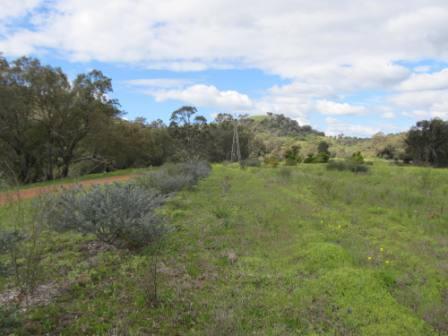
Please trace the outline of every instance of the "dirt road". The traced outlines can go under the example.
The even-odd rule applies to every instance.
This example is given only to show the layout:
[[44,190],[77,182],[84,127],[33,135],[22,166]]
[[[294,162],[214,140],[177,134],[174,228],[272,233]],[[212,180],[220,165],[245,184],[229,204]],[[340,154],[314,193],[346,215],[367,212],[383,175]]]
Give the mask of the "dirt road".
[[126,175],[122,176],[114,176],[82,181],[77,182],[65,183],[42,187],[34,187],[20,190],[16,191],[6,192],[0,193],[0,206],[8,203],[15,202],[19,200],[24,200],[33,198],[41,195],[59,190],[61,187],[68,188],[72,188],[78,185],[84,186],[88,187],[88,186],[108,184],[116,182],[122,182],[127,181],[136,176],[134,175]]

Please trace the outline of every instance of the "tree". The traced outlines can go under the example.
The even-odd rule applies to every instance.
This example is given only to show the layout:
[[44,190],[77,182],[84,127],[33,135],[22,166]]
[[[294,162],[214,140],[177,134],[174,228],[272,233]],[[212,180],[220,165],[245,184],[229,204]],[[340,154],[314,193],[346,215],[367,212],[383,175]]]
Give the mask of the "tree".
[[427,164],[440,167],[444,166],[448,166],[448,122],[436,118],[429,121],[425,120],[417,122],[416,126],[412,127],[405,140],[406,148],[406,154],[410,157],[414,163],[418,163]]
[[301,162],[302,161],[302,157],[300,155],[300,146],[296,145],[293,145],[285,151],[284,158],[285,156],[286,165],[296,165],[296,164]]
[[384,159],[389,160],[391,160],[397,157],[397,151],[395,147],[393,145],[389,144],[382,149],[378,151],[377,156]]
[[22,57],[9,64],[5,59],[0,58],[0,96],[1,100],[0,109],[0,140],[5,152],[3,156],[5,165],[9,166],[9,170],[15,172],[21,182],[26,183],[46,179],[53,179],[56,172],[63,177],[68,175],[70,166],[74,160],[81,143],[89,133],[95,131],[95,125],[101,125],[119,115],[118,105],[116,101],[108,99],[107,95],[112,91],[111,80],[95,69],[88,74],[80,74],[71,84],[61,69],[43,65],[36,59]]
[[318,153],[322,153],[330,155],[329,149],[330,145],[325,141],[320,141],[318,145]]
[[207,121],[205,117],[198,115],[194,115],[198,112],[196,108],[192,106],[183,106],[172,113],[170,120],[170,132],[173,138],[177,140],[178,149],[177,154],[179,160],[187,160],[193,158],[202,158],[206,155],[204,145],[209,137]]

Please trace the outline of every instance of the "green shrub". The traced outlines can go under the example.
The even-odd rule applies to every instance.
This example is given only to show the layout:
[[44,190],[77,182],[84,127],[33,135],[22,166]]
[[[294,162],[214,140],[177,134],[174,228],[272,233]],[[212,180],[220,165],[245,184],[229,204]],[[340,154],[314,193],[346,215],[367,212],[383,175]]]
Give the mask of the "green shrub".
[[[8,253],[17,248],[18,244],[26,238],[21,232],[17,231],[0,231],[0,254]],[[0,259],[0,275],[4,275],[8,274],[11,267],[7,262],[2,262]]]
[[361,152],[356,152],[354,153],[353,153],[350,159],[352,161],[355,163],[362,164],[364,163],[364,158]]
[[326,163],[328,162],[330,158],[330,154],[325,152],[319,152],[314,158],[312,163]]
[[343,161],[341,160],[330,160],[327,165],[327,169],[329,170],[346,171],[351,171],[355,173],[364,173],[369,171],[369,167],[365,164],[361,164],[351,160],[352,159],[348,159]]
[[293,166],[296,165],[302,161],[302,157],[300,155],[300,146],[296,145],[293,145],[291,148],[287,149],[284,155],[285,160],[285,164],[289,166]]
[[308,154],[306,158],[305,158],[303,162],[306,163],[313,163],[314,161],[314,154],[310,153],[311,154]]
[[181,190],[185,188],[190,187],[194,184],[194,180],[193,176],[189,175],[181,174],[172,174],[168,171],[164,169],[157,170],[144,175],[137,178],[137,184],[147,189],[158,189],[161,193],[166,194],[172,193]]
[[154,190],[147,190],[135,185],[126,185],[115,184],[106,186],[96,186],[87,191],[80,188],[63,192],[53,196],[44,208],[44,215],[49,225],[58,231],[75,230],[85,234],[90,233],[95,234],[98,239],[119,247],[134,248],[142,247],[149,243],[159,239],[165,233],[166,229],[163,220],[155,211],[164,203],[166,197]]
[[255,158],[247,158],[249,159],[242,160],[240,163],[241,168],[252,167],[260,167],[261,165],[261,163],[259,159]]
[[148,173],[136,179],[137,184],[146,189],[156,189],[165,194],[176,192],[185,188],[189,188],[196,184],[200,179],[209,175],[211,168],[207,162],[203,161],[196,162],[172,164],[166,164],[159,169],[159,170]]
[[265,156],[264,160],[264,164],[273,168],[274,168],[278,167],[279,163],[280,163],[277,157],[276,157],[272,155],[267,155],[269,156]]

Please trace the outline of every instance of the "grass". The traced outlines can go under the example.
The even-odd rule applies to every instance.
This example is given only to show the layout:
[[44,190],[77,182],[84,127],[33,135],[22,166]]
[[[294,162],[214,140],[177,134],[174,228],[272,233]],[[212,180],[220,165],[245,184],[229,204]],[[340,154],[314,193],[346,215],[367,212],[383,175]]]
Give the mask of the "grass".
[[[59,234],[49,231],[45,233],[43,266],[45,270],[42,282],[54,281],[68,283],[62,292],[47,305],[34,307],[19,315],[19,326],[14,329],[17,335],[34,335],[50,333],[69,335],[89,334],[232,335],[448,335],[448,234],[446,201],[448,194],[448,171],[413,167],[398,167],[376,162],[370,173],[357,175],[347,172],[326,171],[324,165],[301,165],[289,168],[287,174],[279,168],[249,168],[243,171],[234,166],[215,166],[211,175],[193,190],[179,193],[162,210],[174,229],[164,242],[158,257],[158,281],[159,303],[152,306],[145,300],[148,274],[153,253],[151,246],[137,254],[121,250],[88,251],[93,238],[72,233]],[[15,217],[12,207],[0,209],[3,226],[11,225]],[[8,287],[10,279],[0,278],[0,292]],[[30,202],[22,204],[30,212]]]

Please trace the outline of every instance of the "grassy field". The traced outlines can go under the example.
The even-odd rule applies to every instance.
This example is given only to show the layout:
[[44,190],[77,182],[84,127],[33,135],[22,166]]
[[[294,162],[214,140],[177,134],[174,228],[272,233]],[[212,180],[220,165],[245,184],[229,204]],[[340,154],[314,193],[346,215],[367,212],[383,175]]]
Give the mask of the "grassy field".
[[[173,229],[156,253],[152,246],[136,254],[95,243],[92,237],[69,233],[45,232],[41,284],[53,284],[56,294],[45,304],[14,313],[3,312],[3,328],[13,329],[17,335],[59,334],[68,335],[382,335],[448,335],[448,170],[392,166],[376,162],[369,174],[327,171],[324,165],[301,165],[294,167],[240,169],[236,166],[214,166],[213,173],[193,190],[178,193],[162,210]],[[17,205],[0,208],[1,226],[6,227],[17,223]],[[154,281],[153,265],[158,267],[157,280],[158,301],[148,302],[148,289]],[[13,279],[0,277],[0,293],[8,289]],[[32,211],[31,201],[20,205],[26,214]]]

